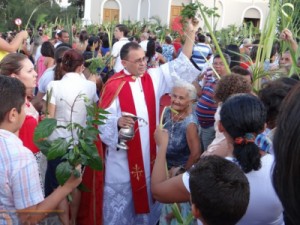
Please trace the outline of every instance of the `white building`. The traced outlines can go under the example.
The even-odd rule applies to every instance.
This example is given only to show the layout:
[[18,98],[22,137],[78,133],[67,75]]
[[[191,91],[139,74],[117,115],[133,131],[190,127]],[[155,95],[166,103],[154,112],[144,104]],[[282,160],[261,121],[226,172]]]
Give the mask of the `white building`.
[[252,21],[257,27],[262,28],[269,10],[268,6],[269,0],[85,0],[84,21],[87,24],[93,23],[100,24],[106,21],[115,21],[120,23],[124,20],[140,21],[147,20],[153,16],[159,16],[163,24],[171,25],[170,24],[173,18],[179,15],[182,8],[182,3],[187,4],[193,2],[198,1],[211,8],[217,7],[220,17],[217,21],[217,29],[224,28],[232,24],[239,26],[245,21]]

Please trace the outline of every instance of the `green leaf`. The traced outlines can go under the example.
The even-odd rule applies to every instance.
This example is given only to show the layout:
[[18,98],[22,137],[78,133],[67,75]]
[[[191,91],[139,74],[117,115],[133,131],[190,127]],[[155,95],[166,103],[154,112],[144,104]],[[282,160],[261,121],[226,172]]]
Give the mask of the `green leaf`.
[[73,150],[74,149],[70,149],[67,155],[67,158],[71,165],[74,166],[76,165],[76,156]]
[[82,183],[78,186],[78,188],[79,190],[85,192],[91,192],[91,190]]
[[79,140],[81,148],[85,151],[87,151],[88,147],[85,141],[81,139]]
[[93,169],[98,170],[102,170],[102,161],[99,156],[99,155],[96,156],[95,154],[92,158],[88,159],[87,160],[89,166]]
[[69,143],[65,140],[67,139],[59,138],[55,140],[51,143],[51,146],[49,150],[47,155],[47,159],[50,160],[57,159],[55,158],[62,157],[65,153],[66,155],[69,145]]
[[62,185],[69,179],[72,173],[73,168],[72,167],[68,161],[64,161],[66,162],[62,162],[57,166],[56,171],[56,177],[59,184]]
[[186,225],[187,225],[191,224],[194,218],[193,214],[192,213],[191,211],[185,219],[183,224]]
[[48,155],[48,152],[51,146],[51,142],[50,142],[47,140],[42,140],[44,141],[35,142],[35,144],[42,153],[46,156]]
[[98,108],[98,112],[101,114],[109,114],[111,113],[101,108]]
[[172,204],[171,208],[174,215],[178,223],[182,224],[183,223],[183,219],[179,209],[177,203],[173,203],[175,204]]
[[45,119],[41,121],[35,129],[34,136],[34,141],[35,143],[41,140],[42,139],[44,139],[51,135],[52,133],[56,128],[57,124],[57,120],[52,118],[45,118]]
[[81,165],[85,165],[83,166],[88,165],[88,159],[89,157],[84,154],[80,154],[80,161]]

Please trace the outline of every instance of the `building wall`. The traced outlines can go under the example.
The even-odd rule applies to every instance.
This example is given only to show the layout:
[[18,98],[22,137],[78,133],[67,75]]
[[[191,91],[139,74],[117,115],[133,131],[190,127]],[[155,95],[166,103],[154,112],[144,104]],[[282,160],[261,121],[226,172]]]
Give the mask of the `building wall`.
[[[161,18],[162,24],[169,24],[170,13],[171,5],[181,6],[182,3],[187,4],[198,0],[88,0],[92,2],[90,16],[91,23],[102,23],[103,12],[103,8],[115,7],[119,7],[120,13],[120,23],[124,20],[140,21],[149,20],[153,16],[158,16]],[[242,24],[245,13],[249,9],[254,9],[260,13],[260,28],[262,28],[265,22],[266,17],[268,13],[268,0],[199,0],[202,3],[206,6],[211,8],[215,6],[218,7],[218,13],[221,17],[218,19],[209,18],[212,24],[217,21],[216,29],[221,29],[233,24],[239,26]],[[86,19],[88,16],[84,15]]]

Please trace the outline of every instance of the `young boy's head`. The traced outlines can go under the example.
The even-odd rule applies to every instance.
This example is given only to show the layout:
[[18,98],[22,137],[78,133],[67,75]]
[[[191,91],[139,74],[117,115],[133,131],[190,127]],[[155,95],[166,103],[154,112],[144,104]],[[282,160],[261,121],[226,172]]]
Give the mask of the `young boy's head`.
[[21,127],[23,123],[25,118],[24,105],[25,101],[26,91],[24,84],[18,79],[0,75],[0,129],[4,129],[12,132],[16,132]]
[[193,215],[207,225],[234,225],[240,220],[245,213],[249,202],[249,196],[250,196],[248,180],[242,170],[235,164],[225,159],[218,156],[208,156],[201,159],[190,171],[189,185],[191,193],[192,209]]

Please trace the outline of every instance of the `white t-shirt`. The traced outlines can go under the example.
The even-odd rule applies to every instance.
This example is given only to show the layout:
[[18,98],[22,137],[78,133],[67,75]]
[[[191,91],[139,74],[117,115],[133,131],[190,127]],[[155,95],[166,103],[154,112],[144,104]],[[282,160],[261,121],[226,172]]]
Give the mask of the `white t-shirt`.
[[139,43],[139,44],[144,51],[145,51],[146,53],[147,49],[148,40],[144,40]]
[[[283,208],[279,199],[273,187],[272,182],[272,167],[274,160],[274,156],[267,154],[261,158],[261,162],[262,166],[258,171],[252,171],[246,174],[245,174],[248,179],[250,187],[250,197],[249,204],[247,210],[245,214],[242,218],[236,225],[284,225],[283,216]],[[189,184],[189,175],[186,171],[182,177],[183,182],[185,187],[190,193]],[[229,160],[234,160],[231,158],[225,158]]]
[[125,44],[129,42],[128,38],[124,37],[122,38],[113,45],[111,55],[115,58],[116,58],[115,62],[114,69],[116,73],[121,71],[124,68],[122,64],[121,63],[120,53],[121,49]]
[[[81,94],[89,99],[91,104],[98,101],[98,97],[96,93],[96,85],[94,82],[86,80],[84,75],[76,73],[66,73],[61,80],[53,81],[50,82],[47,88],[50,91],[52,88],[52,93],[50,103],[55,105],[55,119],[57,119],[59,125],[66,126],[70,122],[71,114],[72,112],[72,121],[79,124],[84,127],[86,126],[86,104],[82,96],[78,98],[76,97]],[[54,140],[59,137],[69,139],[71,136],[71,132],[65,129],[55,129],[53,133],[49,136],[49,140]],[[73,108],[73,113],[71,108],[76,98],[77,98]],[[46,96],[44,96],[44,100],[46,100]]]

